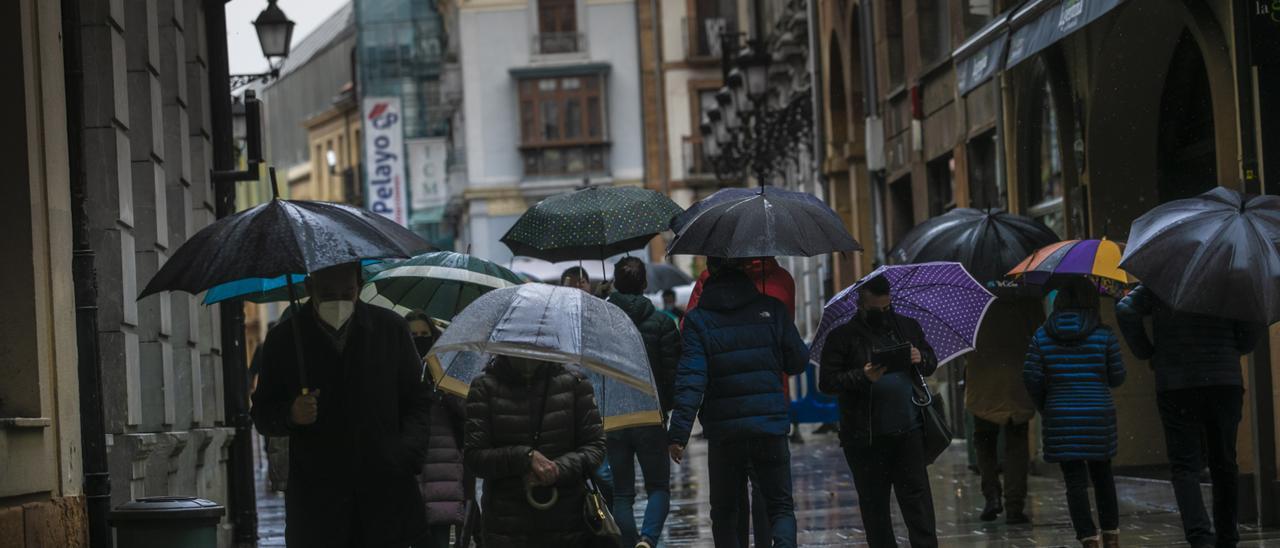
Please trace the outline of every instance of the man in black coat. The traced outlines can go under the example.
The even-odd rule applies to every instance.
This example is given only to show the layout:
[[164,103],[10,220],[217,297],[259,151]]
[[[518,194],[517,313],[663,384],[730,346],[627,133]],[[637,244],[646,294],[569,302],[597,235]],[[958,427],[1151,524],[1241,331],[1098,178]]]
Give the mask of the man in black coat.
[[[1239,543],[1238,521],[1239,473],[1236,454],[1237,430],[1242,419],[1244,386],[1240,359],[1253,351],[1265,328],[1240,321],[1174,310],[1144,285],[1140,284],[1115,306],[1118,324],[1133,354],[1140,359],[1149,360],[1155,372],[1158,409],[1162,420],[1171,470],[1171,480],[1182,519],[1186,539],[1193,548],[1232,547]],[[1205,509],[1199,479],[1207,459],[1213,485],[1213,516],[1211,520]],[[1152,332],[1149,336],[1143,319],[1152,316]]]
[[[930,376],[937,369],[937,359],[919,324],[913,319],[894,313],[891,306],[890,283],[882,276],[877,276],[860,287],[858,316],[829,334],[820,359],[819,390],[838,397],[841,411],[840,434],[841,443],[853,475],[868,544],[873,548],[896,546],[890,510],[890,493],[895,493],[913,547],[923,548],[939,546],[924,449],[923,412],[913,401],[913,385],[919,385],[921,376]],[[876,353],[899,345],[909,345],[909,358],[903,358],[901,363],[877,363],[889,352]]]
[[[290,437],[289,481],[286,493],[286,542],[291,547],[404,547],[426,534],[426,515],[415,478],[420,468],[428,440],[430,394],[422,379],[422,365],[404,319],[393,312],[357,301],[361,285],[359,266],[353,263],[314,272],[306,282],[311,301],[270,331],[263,347],[263,368],[250,413],[261,434]],[[305,376],[301,375],[294,335],[300,332]]]

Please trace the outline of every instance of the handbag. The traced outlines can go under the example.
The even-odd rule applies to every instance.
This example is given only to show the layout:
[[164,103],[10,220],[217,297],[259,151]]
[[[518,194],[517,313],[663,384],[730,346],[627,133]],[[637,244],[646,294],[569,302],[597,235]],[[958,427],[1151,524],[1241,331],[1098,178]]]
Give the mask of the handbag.
[[589,473],[585,481],[585,492],[583,512],[586,525],[592,536],[590,544],[593,548],[621,548],[621,532],[607,502],[593,479]]
[[940,455],[948,449],[952,442],[952,431],[946,422],[941,400],[935,397],[929,390],[922,376],[918,385],[912,384],[915,395],[912,400],[915,405],[919,407],[923,416],[924,454],[927,464],[933,464]]

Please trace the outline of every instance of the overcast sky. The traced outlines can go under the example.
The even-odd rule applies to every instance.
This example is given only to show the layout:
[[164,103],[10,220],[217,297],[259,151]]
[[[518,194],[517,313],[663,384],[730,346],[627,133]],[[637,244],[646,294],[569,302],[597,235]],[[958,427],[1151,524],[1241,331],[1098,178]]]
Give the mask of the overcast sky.
[[[260,46],[252,22],[267,5],[267,0],[231,0],[226,5],[226,13],[230,72],[234,74],[255,73],[265,72],[268,68],[267,61],[263,58]],[[293,34],[293,41],[295,45],[329,16],[351,0],[279,0],[277,4],[296,25]]]

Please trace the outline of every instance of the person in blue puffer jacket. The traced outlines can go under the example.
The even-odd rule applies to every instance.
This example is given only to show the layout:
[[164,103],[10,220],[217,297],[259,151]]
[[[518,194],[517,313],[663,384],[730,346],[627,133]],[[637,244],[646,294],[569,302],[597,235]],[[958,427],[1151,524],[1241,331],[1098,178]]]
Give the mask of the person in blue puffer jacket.
[[[1029,344],[1023,375],[1028,392],[1042,414],[1044,459],[1061,465],[1067,489],[1068,507],[1077,536],[1085,547],[1118,547],[1119,512],[1111,461],[1118,449],[1116,413],[1110,390],[1123,384],[1125,372],[1118,339],[1112,329],[1102,324],[1098,314],[1098,291],[1089,280],[1075,279],[1059,289],[1054,300],[1054,311]],[[1088,490],[1091,481],[1094,487],[1100,523],[1094,524]]]
[[787,436],[790,428],[789,401],[779,388],[782,374],[796,375],[803,372],[810,356],[783,302],[760,293],[737,260],[708,258],[708,267],[712,270],[697,308],[687,313],[683,327],[684,348],[677,370],[674,403],[668,434],[670,456],[677,463],[681,462],[695,417],[699,418],[708,442],[708,470],[713,538],[717,547],[738,547],[738,529],[739,499],[746,491],[748,465],[753,471],[753,478],[764,494],[775,548],[796,546],[796,527]]

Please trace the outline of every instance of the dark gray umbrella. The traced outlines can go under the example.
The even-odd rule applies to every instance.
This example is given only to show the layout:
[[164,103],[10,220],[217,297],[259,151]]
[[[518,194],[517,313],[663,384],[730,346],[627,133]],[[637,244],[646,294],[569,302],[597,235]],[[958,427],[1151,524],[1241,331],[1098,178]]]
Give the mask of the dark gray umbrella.
[[414,233],[390,220],[364,209],[337,203],[273,199],[266,203],[217,221],[198,232],[174,252],[139,295],[139,299],[161,291],[184,291],[194,294],[225,283],[251,278],[274,278],[292,274],[306,274],[341,264],[356,262],[366,259],[403,258],[430,251],[431,246]]
[[696,204],[672,221],[671,227],[678,232],[666,250],[669,255],[700,255],[731,258],[788,256],[813,256],[827,253],[857,251],[863,249],[850,234],[839,217],[830,207],[813,195],[769,186],[752,189],[734,188],[721,190]]
[[909,264],[931,262],[959,262],[980,282],[985,283],[1003,278],[1007,272],[1036,250],[1059,241],[1059,237],[1044,224],[1031,218],[1008,213],[1000,209],[983,210],[960,208],[930,219],[912,228],[889,254],[888,261],[894,264]]
[[672,265],[668,264],[651,264],[646,268],[648,292],[657,292],[693,283],[693,279],[689,275]]
[[1193,198],[1173,201],[1154,208],[1133,223],[1120,266],[1135,276],[1173,309],[1235,319],[1269,324],[1280,321],[1280,196],[1248,196],[1230,189],[1219,187]]

